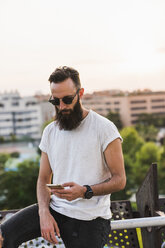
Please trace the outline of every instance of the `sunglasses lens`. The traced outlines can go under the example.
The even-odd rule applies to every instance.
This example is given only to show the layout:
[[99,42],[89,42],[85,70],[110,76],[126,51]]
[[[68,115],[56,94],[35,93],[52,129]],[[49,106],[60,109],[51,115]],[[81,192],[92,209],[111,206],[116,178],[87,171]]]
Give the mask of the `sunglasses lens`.
[[64,103],[65,104],[71,104],[73,100],[73,97],[67,97],[67,96],[62,99],[62,100]]
[[54,105],[59,105],[60,104],[60,100],[58,98],[54,98],[54,99],[48,101]]
[[56,98],[54,98],[54,105],[60,105],[60,99]]

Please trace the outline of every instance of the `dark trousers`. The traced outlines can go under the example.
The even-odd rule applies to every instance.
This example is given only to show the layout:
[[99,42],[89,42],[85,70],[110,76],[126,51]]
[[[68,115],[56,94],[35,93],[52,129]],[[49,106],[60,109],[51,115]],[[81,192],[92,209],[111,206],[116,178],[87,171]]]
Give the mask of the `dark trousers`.
[[[58,213],[50,208],[50,211],[53,216],[58,224],[60,231],[61,237],[66,247],[67,248],[102,248],[107,243],[108,239],[108,235],[110,232],[110,220],[106,220],[99,217],[96,219],[89,221],[80,220],[68,217],[64,215]],[[4,239],[3,248],[16,248],[24,242],[41,236],[40,227],[39,217],[38,212],[38,206],[39,205],[35,204],[21,210],[15,214],[9,219],[4,222],[1,226],[2,235]]]

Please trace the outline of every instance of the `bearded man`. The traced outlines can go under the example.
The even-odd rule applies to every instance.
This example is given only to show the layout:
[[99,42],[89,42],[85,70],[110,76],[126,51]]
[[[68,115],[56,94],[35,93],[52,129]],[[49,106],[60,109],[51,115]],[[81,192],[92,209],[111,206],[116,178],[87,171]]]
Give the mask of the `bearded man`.
[[[23,242],[36,237],[41,236],[52,243],[57,245],[58,241],[57,236],[62,238],[66,248],[102,248],[107,241],[110,230],[110,221],[111,217],[110,204],[110,194],[123,189],[126,183],[126,179],[123,158],[121,143],[122,139],[116,127],[112,122],[93,111],[83,107],[81,100],[83,96],[84,90],[81,86],[79,74],[75,69],[65,66],[56,69],[49,77],[51,95],[49,102],[55,106],[56,112],[55,120],[44,129],[41,141],[39,146],[42,152],[41,157],[39,174],[37,184],[37,195],[38,203],[28,207],[17,213],[2,225],[2,232],[5,248],[16,248]],[[58,185],[62,185],[61,188],[50,189],[47,185],[51,183]]]

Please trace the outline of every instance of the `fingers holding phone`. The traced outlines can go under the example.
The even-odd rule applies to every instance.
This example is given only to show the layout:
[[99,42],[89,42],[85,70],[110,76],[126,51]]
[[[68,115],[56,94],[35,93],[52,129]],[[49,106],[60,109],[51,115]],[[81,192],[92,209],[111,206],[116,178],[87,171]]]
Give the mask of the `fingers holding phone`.
[[67,193],[65,192],[66,188],[65,188],[60,184],[47,184],[47,186],[50,190],[52,194],[54,194],[59,197],[59,195]]
[[45,184],[51,189],[64,189],[64,187],[60,184]]
[[69,183],[65,183],[61,185],[54,185],[53,187],[53,185],[48,188],[51,188],[51,193],[58,197],[58,198],[65,199],[69,201],[75,200],[75,199],[79,198],[83,198],[84,196],[84,187],[80,185],[75,183],[76,182],[67,182]]
[[55,195],[60,198],[69,200],[70,198],[70,192],[71,194],[70,189],[70,187],[64,187],[63,185],[59,184],[47,184],[47,185],[51,191],[51,193]]

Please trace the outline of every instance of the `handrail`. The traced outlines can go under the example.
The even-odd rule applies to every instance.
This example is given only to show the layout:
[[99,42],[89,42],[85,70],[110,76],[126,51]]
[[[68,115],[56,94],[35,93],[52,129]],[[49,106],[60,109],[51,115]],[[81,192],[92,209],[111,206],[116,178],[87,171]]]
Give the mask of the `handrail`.
[[124,229],[139,228],[155,226],[165,226],[165,216],[157,216],[155,217],[136,218],[132,219],[116,220],[112,220],[111,223],[111,229],[113,230]]

